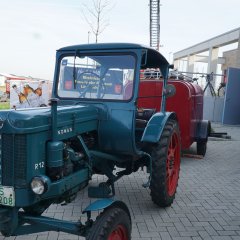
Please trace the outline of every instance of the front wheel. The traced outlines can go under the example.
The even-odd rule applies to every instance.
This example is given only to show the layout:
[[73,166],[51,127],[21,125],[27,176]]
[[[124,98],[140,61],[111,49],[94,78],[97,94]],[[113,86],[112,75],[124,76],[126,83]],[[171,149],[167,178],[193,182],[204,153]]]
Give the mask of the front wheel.
[[158,143],[151,146],[152,166],[152,177],[151,181],[150,186],[152,201],[156,204],[161,207],[165,207],[170,206],[173,202],[175,195],[178,183],[180,167],[180,151],[181,149],[180,144],[180,140],[179,129],[177,121],[173,120],[168,120],[164,127],[161,137]]
[[117,207],[111,207],[105,210],[101,214],[97,219],[90,230],[90,231],[86,238],[88,240],[130,240],[131,238],[131,221],[129,216],[128,213],[121,208]]

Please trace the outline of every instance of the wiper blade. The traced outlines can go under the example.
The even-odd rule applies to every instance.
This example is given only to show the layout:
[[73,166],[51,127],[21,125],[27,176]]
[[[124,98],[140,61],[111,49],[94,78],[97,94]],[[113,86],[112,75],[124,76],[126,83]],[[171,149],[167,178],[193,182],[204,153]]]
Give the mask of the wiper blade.
[[76,83],[77,85],[76,78],[76,68],[75,64],[77,53],[77,49],[75,52],[74,60],[73,73],[74,89],[76,89]]

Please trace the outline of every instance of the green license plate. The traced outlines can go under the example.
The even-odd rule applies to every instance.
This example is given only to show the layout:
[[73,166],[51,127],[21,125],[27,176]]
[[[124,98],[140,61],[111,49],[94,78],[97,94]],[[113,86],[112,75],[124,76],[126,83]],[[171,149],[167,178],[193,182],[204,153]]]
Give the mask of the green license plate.
[[14,189],[13,187],[3,186],[0,185],[0,205],[11,206],[15,206],[15,196]]

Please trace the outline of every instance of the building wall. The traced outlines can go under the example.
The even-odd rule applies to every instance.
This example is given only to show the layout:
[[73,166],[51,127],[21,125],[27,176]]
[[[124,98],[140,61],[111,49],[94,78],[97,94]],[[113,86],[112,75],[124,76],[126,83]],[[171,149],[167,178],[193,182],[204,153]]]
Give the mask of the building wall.
[[6,85],[5,81],[6,79],[6,77],[5,76],[1,76],[0,74],[0,87],[2,87]]
[[228,51],[227,51],[223,53],[223,57],[225,58],[225,64],[222,64],[222,71],[226,70],[230,67],[235,68],[240,68],[240,66],[237,60],[238,52],[238,50],[236,49]]

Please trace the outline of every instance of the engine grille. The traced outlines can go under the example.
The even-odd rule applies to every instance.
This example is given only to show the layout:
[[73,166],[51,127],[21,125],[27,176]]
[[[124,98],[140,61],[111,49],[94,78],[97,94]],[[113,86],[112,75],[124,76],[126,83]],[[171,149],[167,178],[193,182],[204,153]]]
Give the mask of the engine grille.
[[2,145],[1,143],[2,149],[1,153],[2,175],[2,185],[9,186],[22,187],[26,186],[27,170],[27,155],[26,146],[27,148],[26,139],[26,135],[7,135],[3,134],[1,139]]

